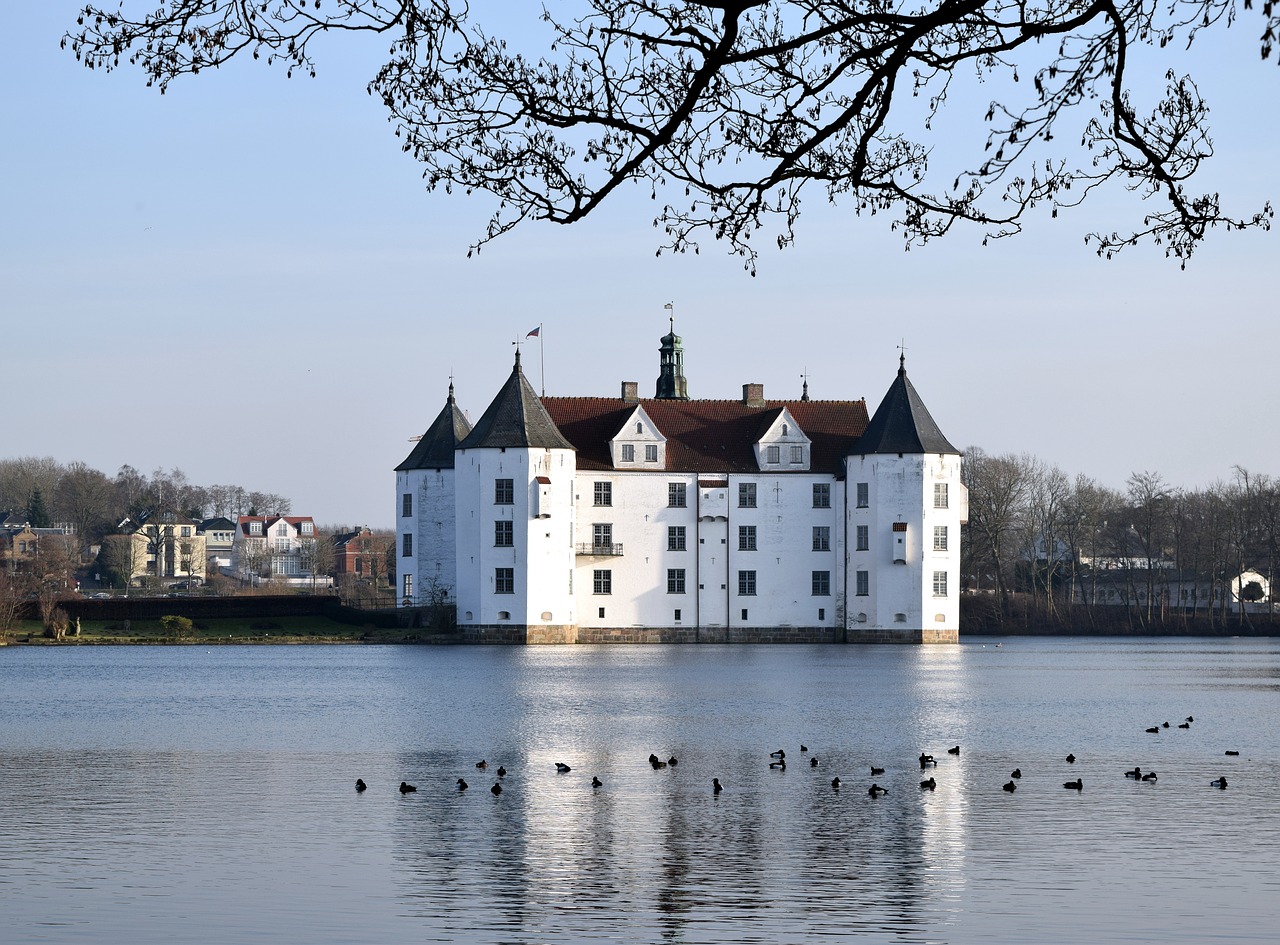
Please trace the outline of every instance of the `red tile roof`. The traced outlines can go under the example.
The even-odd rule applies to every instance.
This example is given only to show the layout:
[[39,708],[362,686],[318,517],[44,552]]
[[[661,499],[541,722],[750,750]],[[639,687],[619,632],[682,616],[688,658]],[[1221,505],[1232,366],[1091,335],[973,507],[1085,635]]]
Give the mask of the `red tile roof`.
[[[841,475],[842,459],[849,453],[869,422],[865,401],[766,401],[764,407],[748,407],[739,401],[646,399],[637,401],[667,440],[666,471],[711,473],[754,472],[759,469],[754,452],[755,443],[785,407],[812,442],[811,471]],[[618,398],[545,397],[541,402],[565,438],[576,448],[578,470],[614,470],[608,446],[638,405]]]

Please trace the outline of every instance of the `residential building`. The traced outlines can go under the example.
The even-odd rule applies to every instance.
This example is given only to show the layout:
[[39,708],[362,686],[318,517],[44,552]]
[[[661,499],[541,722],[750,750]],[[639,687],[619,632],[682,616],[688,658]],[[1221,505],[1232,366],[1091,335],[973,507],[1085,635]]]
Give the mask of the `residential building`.
[[216,517],[202,521],[198,527],[198,532],[204,536],[209,565],[211,570],[230,568],[236,529],[236,523],[225,517]]
[[518,351],[512,373],[473,428],[465,421],[450,386],[447,404],[396,474],[403,607],[421,603],[424,583],[446,587],[457,600],[457,623],[467,639],[515,642],[827,640],[837,641],[954,642],[958,639],[960,527],[967,516],[967,493],[960,480],[961,453],[942,435],[906,374],[905,361],[873,417],[862,400],[826,401],[798,400],[765,400],[762,384],[745,384],[741,400],[691,400],[683,370],[682,340],[673,330],[662,341],[656,397],[642,400],[636,382],[623,382],[620,397],[539,397],[524,377]]
[[205,539],[192,519],[169,508],[160,508],[136,521],[126,520],[121,523],[121,535],[108,536],[107,543],[111,548],[110,559],[119,578],[129,584],[148,578],[204,578],[207,572]]
[[231,574],[249,582],[259,579],[283,578],[288,579],[309,576],[315,568],[317,536],[314,521],[311,516],[260,516],[240,515],[236,524],[232,549]]

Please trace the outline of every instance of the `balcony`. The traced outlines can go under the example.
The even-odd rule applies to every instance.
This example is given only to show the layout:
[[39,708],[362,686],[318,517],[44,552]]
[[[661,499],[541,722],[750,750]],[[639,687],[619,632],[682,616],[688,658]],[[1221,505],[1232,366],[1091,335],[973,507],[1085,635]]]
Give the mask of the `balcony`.
[[576,546],[576,555],[581,556],[623,556],[623,545],[619,543],[581,543]]

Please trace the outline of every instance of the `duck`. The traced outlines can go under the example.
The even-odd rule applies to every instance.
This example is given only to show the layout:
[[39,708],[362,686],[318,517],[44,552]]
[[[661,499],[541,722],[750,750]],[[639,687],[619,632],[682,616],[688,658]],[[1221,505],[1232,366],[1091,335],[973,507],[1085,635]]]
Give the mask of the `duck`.
[[652,757],[650,763],[652,768],[656,770],[668,767],[668,762]]
[[1011,773],[1010,777],[1014,779],[1019,779],[1023,776],[1020,768],[1015,768]]
[[1003,785],[1003,790],[1010,793],[1014,792],[1017,788],[1017,784],[1011,780]]
[[567,773],[572,770],[570,766],[562,762],[556,762],[555,765],[558,773]]
[[356,792],[362,792],[367,789],[367,785],[362,779],[358,778],[355,785]]
[[955,747],[947,749],[947,753],[953,755],[960,755],[960,745],[953,746]]
[[811,767],[815,768],[819,766],[819,760],[816,756],[812,756],[810,760]]
[[1141,780],[1145,782],[1157,782],[1157,773],[1153,771],[1142,774]]
[[1063,785],[1064,788],[1078,791],[1082,791],[1083,787],[1083,782],[1081,778],[1074,781],[1065,782]]
[[1190,723],[1194,722],[1194,720],[1193,716],[1189,716],[1184,720],[1188,723]]
[[1137,780],[1141,780],[1142,774],[1140,767],[1136,767],[1130,771],[1125,771],[1124,773],[1125,777]]
[[770,762],[769,768],[773,769],[777,769],[785,771],[786,765],[785,758]]
[[1160,728],[1157,726],[1153,726],[1144,730],[1148,733],[1154,733],[1158,734],[1160,732]]
[[487,761],[482,759],[475,764],[476,769],[487,769],[488,765]]
[[1166,721],[1162,723],[1162,727],[1165,728],[1169,728],[1170,726],[1170,722]]
[[832,789],[839,790],[841,783],[841,779],[837,776],[832,779],[831,783]]
[[673,766],[677,766],[678,764],[677,757],[673,756],[668,759],[668,765]]
[[459,791],[463,791],[467,790],[469,786],[465,780],[461,778],[458,778],[456,783]]
[[776,758],[781,759],[785,759],[785,752],[782,748],[772,752],[770,756]]
[[593,776],[591,784],[593,788],[597,788],[602,787],[603,783],[597,776]]
[[721,783],[718,778],[713,778],[712,783],[713,793],[717,795],[722,792],[723,788]]
[[1221,789],[1226,789],[1228,785],[1227,779],[1223,776],[1211,782],[1209,786]]
[[800,751],[803,753],[807,753],[808,749],[806,745],[802,744],[800,746]]
[[1190,723],[1184,722],[1176,726],[1180,729],[1190,729]]
[[875,798],[888,793],[887,789],[880,786],[873,782],[873,783],[868,790],[868,796]]
[[935,757],[930,754],[922,753],[919,757],[919,763],[921,770],[925,769],[928,765],[932,765],[936,766],[937,763]]
[[920,787],[923,789],[932,791],[936,789],[936,778],[932,777],[920,782]]
[[1066,762],[1070,764],[1074,764],[1076,760],[1076,756],[1072,753],[1069,753],[1066,757]]
[[501,795],[503,789],[500,783],[495,782],[490,789],[491,793],[495,796]]
[[652,765],[656,766],[661,760],[653,753],[651,753],[648,758],[648,762]]
[[871,776],[881,775],[885,773],[885,769],[882,767],[871,766]]
[[505,777],[507,771],[504,766],[499,766],[496,773],[497,773],[498,777]]
[[403,794],[409,793],[417,791],[417,787],[406,782],[402,781],[399,787],[399,791]]

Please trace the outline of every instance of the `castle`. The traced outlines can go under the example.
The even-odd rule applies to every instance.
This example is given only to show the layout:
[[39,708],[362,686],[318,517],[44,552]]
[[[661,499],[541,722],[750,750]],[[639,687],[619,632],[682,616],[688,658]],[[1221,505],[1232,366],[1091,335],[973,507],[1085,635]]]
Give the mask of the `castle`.
[[445,406],[396,471],[397,568],[401,607],[455,601],[463,640],[501,643],[694,642],[958,642],[961,525],[967,518],[967,492],[960,478],[961,454],[939,430],[900,363],[897,376],[872,417],[863,401],[826,401],[800,400],[765,400],[762,384],[745,384],[741,401],[689,399],[681,339],[673,330],[662,339],[655,397],[642,400],[635,382],[622,382],[620,397],[539,397],[525,377],[517,350],[513,372],[473,427],[456,404],[452,382]]

